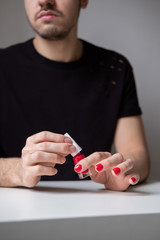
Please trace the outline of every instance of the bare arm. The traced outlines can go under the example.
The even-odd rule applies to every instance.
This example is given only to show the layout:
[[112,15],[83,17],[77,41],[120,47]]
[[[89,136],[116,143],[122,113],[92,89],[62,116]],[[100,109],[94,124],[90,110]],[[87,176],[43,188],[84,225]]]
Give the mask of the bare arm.
[[115,147],[117,152],[121,153],[123,155],[124,159],[126,159],[130,158],[134,163],[133,167],[130,172],[136,172],[139,176],[140,177],[139,181],[142,181],[146,179],[149,174],[149,170],[150,166],[149,161],[149,156],[146,142],[145,138],[144,129],[141,117],[140,116],[136,116],[134,117],[128,117],[120,119],[119,120],[118,122],[114,140]]
[[21,184],[21,178],[19,172],[20,174],[20,163],[21,159],[19,158],[0,158],[0,187],[11,187],[20,186]]

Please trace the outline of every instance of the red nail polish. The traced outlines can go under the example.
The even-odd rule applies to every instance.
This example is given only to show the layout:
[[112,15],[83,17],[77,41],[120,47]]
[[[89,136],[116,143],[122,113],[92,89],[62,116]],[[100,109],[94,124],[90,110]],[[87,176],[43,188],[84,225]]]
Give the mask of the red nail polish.
[[114,175],[118,175],[120,172],[120,168],[116,167],[117,168],[113,168],[112,171],[116,174]]
[[73,160],[76,165],[80,160],[81,160],[85,158],[86,157],[82,154],[78,153],[74,158],[73,156]]
[[[81,160],[86,157],[82,154],[80,154],[80,153],[82,149],[75,141],[67,132],[65,135],[65,136],[69,137],[72,141],[73,145],[76,147],[76,151],[73,153],[71,153],[75,165]],[[90,174],[89,169],[85,170],[86,171],[81,172],[82,168],[82,165],[78,164],[75,168],[76,173],[77,172],[80,179],[83,179],[89,176],[90,176]],[[81,165],[81,169],[80,167]]]
[[79,173],[82,169],[82,165],[79,164],[74,167],[76,168],[74,168],[77,173]]
[[137,180],[133,177],[132,176],[131,180],[134,184],[136,181]]
[[[73,159],[73,160],[75,164],[75,165],[81,160],[85,158],[86,157],[82,154],[78,153]],[[83,175],[84,174],[86,174],[90,171],[88,169],[80,173],[81,169],[82,171],[82,167],[80,164],[76,166],[81,166],[81,168],[78,172],[76,167],[75,166],[75,171]],[[85,176],[84,175],[84,177],[85,177]]]
[[99,172],[103,170],[103,165],[101,164],[97,164],[96,166],[96,170]]

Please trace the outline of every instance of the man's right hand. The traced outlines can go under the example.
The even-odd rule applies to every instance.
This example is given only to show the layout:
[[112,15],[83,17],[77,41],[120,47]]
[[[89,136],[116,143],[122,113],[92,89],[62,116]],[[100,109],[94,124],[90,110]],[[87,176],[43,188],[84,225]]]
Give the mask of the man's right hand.
[[40,180],[41,176],[46,175],[51,176],[56,174],[57,173],[57,169],[55,167],[56,164],[64,164],[66,160],[67,155],[76,151],[76,149],[73,145],[71,139],[63,135],[45,131],[38,133],[29,137],[26,141],[26,144],[22,150],[22,155],[20,163],[21,174],[21,183],[20,185],[27,187],[34,187]]

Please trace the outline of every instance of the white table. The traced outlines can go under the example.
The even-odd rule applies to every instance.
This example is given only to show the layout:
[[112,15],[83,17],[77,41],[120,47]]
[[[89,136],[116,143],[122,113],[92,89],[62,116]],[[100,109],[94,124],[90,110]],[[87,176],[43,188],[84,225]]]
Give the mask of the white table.
[[160,182],[150,182],[132,187],[125,192],[120,192],[108,191],[103,188],[103,185],[97,184],[91,181],[62,181],[60,182],[40,182],[35,189],[17,188],[0,188],[0,240],[8,240],[12,239],[19,240],[46,240],[50,239],[59,240],[68,240],[77,239],[86,240],[90,239],[94,240],[122,240],[135,240],[139,240],[143,239],[148,240],[160,240]]

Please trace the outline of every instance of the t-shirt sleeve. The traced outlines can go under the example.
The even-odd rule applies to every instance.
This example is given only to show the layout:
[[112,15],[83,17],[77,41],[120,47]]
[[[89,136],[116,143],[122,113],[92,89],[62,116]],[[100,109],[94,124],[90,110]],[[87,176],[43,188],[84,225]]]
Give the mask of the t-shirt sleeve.
[[128,63],[125,76],[124,83],[123,91],[122,96],[121,106],[119,116],[120,118],[130,116],[141,115],[142,113],[141,108],[140,108],[138,99],[136,85],[133,70],[130,64]]
[[6,156],[6,155],[0,145],[0,158],[5,158]]

